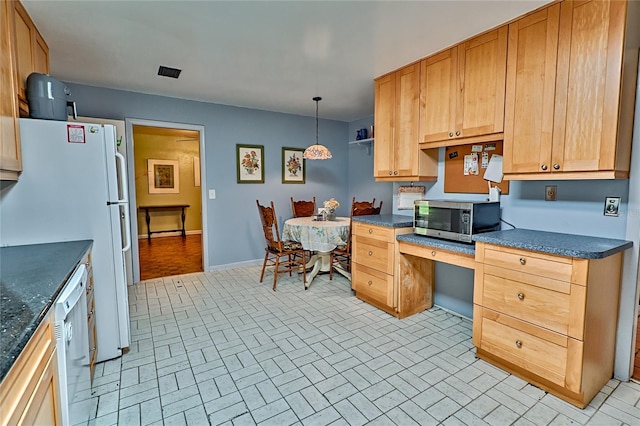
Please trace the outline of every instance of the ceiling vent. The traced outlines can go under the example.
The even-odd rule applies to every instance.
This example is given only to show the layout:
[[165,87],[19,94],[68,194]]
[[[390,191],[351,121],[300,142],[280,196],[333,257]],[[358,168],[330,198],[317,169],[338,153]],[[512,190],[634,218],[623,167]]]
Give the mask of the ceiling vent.
[[158,75],[177,79],[179,76],[182,70],[175,68],[168,67],[164,66],[159,66],[158,73]]

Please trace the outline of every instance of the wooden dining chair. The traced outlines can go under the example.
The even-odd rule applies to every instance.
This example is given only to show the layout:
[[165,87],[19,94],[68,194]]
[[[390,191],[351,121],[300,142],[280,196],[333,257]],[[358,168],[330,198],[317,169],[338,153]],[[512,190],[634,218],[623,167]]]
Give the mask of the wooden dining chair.
[[[259,282],[263,281],[266,266],[274,266],[273,290],[276,291],[277,279],[278,273],[289,271],[290,277],[295,266],[302,266],[303,286],[306,281],[306,271],[304,265],[306,264],[305,251],[300,243],[293,241],[283,241],[280,236],[277,222],[277,218],[273,201],[270,202],[270,206],[261,206],[258,199],[256,201],[262,225],[266,243],[265,252],[265,256]],[[286,256],[286,260],[280,261],[283,256]]]
[[291,208],[292,206],[293,217],[309,217],[316,213],[316,200],[315,195],[312,201],[301,200],[296,202],[292,196],[291,198]]
[[351,262],[352,228],[352,216],[379,215],[382,207],[382,200],[378,207],[363,207],[353,210],[352,208],[352,215],[350,219],[350,226],[346,244],[337,246],[331,253],[330,266],[330,280],[332,280],[333,274],[333,266],[337,263],[340,268],[348,272],[351,272]]
[[376,214],[380,214],[381,208],[383,203],[384,202],[380,201],[379,205],[376,209],[375,204],[375,199],[374,197],[371,203],[364,201],[355,201],[355,196],[352,203],[351,216],[359,216]]

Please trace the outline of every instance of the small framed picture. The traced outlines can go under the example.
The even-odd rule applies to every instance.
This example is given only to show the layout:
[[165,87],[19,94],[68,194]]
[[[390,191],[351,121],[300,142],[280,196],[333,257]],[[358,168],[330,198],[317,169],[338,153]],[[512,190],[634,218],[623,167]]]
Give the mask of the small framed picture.
[[619,211],[620,197],[606,197],[605,201],[604,214],[606,216],[619,216]]
[[179,161],[168,160],[148,159],[148,182],[149,194],[179,193]]
[[282,147],[282,184],[304,184],[306,175],[306,161],[303,157],[304,149],[298,148]]
[[237,183],[264,183],[264,146],[252,145],[245,145],[237,144]]

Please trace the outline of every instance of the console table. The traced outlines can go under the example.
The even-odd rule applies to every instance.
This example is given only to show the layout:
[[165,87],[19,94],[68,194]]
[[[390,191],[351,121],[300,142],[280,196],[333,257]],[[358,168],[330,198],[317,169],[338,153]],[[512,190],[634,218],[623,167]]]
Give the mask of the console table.
[[[185,229],[185,222],[186,216],[185,209],[191,206],[187,204],[169,204],[167,205],[148,205],[138,206],[139,210],[145,210],[145,217],[148,233],[148,240],[151,240],[151,233],[156,233],[173,232],[180,231],[183,238],[186,236]],[[182,225],[181,229],[162,230],[156,231],[151,231],[150,224],[151,219],[150,216],[150,211],[181,211],[181,221]]]

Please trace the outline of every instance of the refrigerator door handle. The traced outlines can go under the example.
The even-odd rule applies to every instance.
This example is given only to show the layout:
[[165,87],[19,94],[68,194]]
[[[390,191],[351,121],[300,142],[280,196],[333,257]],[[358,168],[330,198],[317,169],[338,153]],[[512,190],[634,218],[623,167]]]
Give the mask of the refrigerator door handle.
[[131,248],[131,231],[130,222],[129,205],[127,204],[123,204],[124,210],[125,227],[126,243],[124,247],[122,248],[122,252],[125,253]]
[[123,198],[116,201],[123,203],[128,203],[128,185],[126,167],[126,162],[124,156],[120,153],[115,151],[116,158],[120,163],[120,174],[119,178],[122,185],[122,193]]

